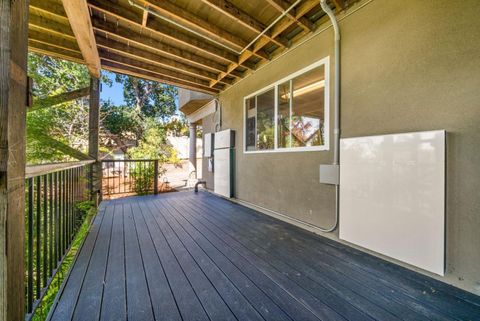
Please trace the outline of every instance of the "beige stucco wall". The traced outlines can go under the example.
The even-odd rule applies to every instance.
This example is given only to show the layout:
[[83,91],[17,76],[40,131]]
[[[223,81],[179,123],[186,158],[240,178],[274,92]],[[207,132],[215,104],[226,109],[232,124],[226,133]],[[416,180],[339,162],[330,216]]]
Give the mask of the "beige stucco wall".
[[[374,0],[361,2],[351,8],[340,24],[342,31],[342,137],[439,129],[448,130],[447,172],[447,274],[442,280],[480,294],[480,0],[457,1],[445,0],[417,1]],[[328,226],[332,223],[334,210],[334,188],[318,183],[319,164],[332,162],[332,152],[316,152],[243,154],[243,97],[248,95],[326,56],[331,56],[333,80],[333,32],[328,29],[265,66],[221,94],[220,99],[223,111],[223,127],[237,130],[236,169],[236,198],[276,211],[315,225]],[[330,141],[333,147],[331,132]],[[354,13],[362,5],[366,5]]]
[[[208,171],[208,160],[207,158],[203,158],[202,165],[202,175],[201,179],[206,181],[206,188],[210,190],[214,190],[214,173]],[[205,134],[208,133],[214,133],[215,131],[215,127],[213,119],[214,118],[210,115],[202,119],[201,125],[202,131],[202,141],[204,144],[205,138]]]

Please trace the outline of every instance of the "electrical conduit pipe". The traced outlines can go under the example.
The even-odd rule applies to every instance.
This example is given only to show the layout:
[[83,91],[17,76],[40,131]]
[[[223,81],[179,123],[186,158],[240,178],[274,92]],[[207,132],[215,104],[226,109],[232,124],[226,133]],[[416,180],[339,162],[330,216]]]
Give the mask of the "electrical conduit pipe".
[[[328,16],[332,24],[334,31],[334,54],[335,58],[334,75],[334,150],[333,165],[339,165],[339,155],[340,133],[340,31],[337,19],[334,13],[325,0],[320,0],[320,4],[322,9]],[[334,224],[329,228],[324,228],[318,227],[319,230],[326,233],[334,231],[338,227],[339,213],[339,184],[335,184],[335,217]]]

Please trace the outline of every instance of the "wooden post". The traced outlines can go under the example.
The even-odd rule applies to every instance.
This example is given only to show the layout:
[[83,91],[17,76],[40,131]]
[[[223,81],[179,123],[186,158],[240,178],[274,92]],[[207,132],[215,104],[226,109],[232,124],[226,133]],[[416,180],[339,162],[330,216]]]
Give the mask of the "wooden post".
[[24,320],[24,223],[25,207],[25,160],[27,80],[26,70],[27,66],[28,26],[28,0],[0,0],[0,320]]
[[90,97],[89,120],[89,156],[97,161],[92,165],[91,182],[91,194],[93,198],[97,203],[101,200],[102,172],[102,168],[99,156],[99,118],[100,84],[100,80],[92,76],[90,84]]

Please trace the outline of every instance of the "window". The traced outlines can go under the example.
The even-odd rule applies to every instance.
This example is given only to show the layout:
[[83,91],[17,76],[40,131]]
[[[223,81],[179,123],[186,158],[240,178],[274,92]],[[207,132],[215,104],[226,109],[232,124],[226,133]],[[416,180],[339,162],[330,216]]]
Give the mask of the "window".
[[246,100],[246,116],[245,114],[246,122],[246,148],[248,151],[263,150],[274,150],[274,144],[275,100],[275,92],[273,88],[263,93],[257,95]]
[[245,152],[279,151],[328,150],[328,100],[328,57],[252,95],[245,98]]

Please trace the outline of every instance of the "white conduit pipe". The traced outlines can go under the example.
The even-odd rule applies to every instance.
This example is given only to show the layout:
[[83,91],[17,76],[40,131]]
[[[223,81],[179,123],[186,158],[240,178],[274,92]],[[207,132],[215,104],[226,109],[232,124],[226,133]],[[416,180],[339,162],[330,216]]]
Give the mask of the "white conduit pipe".
[[[328,5],[326,0],[320,0],[320,4],[322,9],[329,17],[333,26],[335,36],[334,37],[335,42],[334,51],[335,58],[334,75],[334,139],[334,152],[333,165],[339,165],[339,155],[340,133],[340,31],[337,19],[334,13]],[[339,217],[339,187],[338,183],[335,187],[335,220],[332,227],[326,229],[318,227],[321,232],[332,232],[337,228]]]

